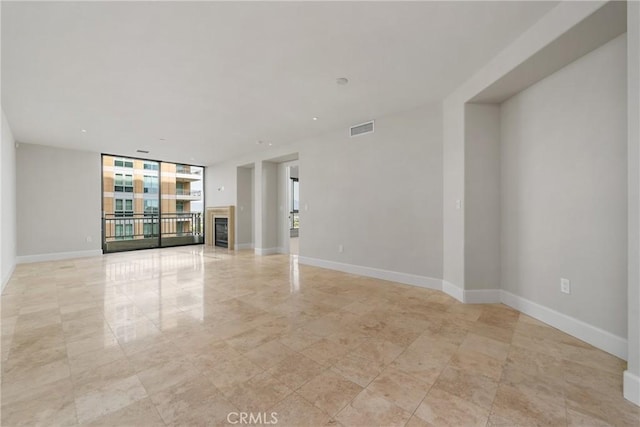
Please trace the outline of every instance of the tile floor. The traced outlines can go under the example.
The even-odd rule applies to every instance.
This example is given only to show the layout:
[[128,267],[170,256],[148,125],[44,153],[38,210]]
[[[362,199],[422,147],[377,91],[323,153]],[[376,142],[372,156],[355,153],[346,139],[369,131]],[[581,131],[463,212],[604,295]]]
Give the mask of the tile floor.
[[114,254],[96,258],[19,265],[2,297],[2,371],[1,420],[3,426],[36,425],[165,426],[241,425],[240,412],[250,413],[243,421],[285,426],[523,426],[527,425],[578,426],[639,426],[640,410],[622,398],[620,381],[626,363],[503,305],[463,305],[440,292],[298,265],[295,257],[277,256],[257,257],[247,251],[234,254],[201,246]]

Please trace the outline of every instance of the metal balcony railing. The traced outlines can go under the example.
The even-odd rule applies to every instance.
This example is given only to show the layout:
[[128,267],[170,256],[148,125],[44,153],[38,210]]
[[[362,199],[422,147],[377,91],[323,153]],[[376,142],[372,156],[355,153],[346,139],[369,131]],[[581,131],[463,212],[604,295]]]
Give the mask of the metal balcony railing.
[[[103,243],[107,251],[124,249],[112,249],[119,246],[115,243],[123,242],[119,245],[129,249],[161,246],[172,245],[169,240],[178,238],[183,239],[193,237],[193,242],[200,242],[203,238],[203,227],[202,214],[198,212],[175,212],[162,214],[152,213],[141,214],[137,213],[128,213],[106,214],[103,220]],[[112,244],[110,249],[109,244]]]
[[176,195],[186,196],[190,196],[199,197],[202,195],[202,191],[200,190],[196,191],[192,191],[184,189],[176,189]]

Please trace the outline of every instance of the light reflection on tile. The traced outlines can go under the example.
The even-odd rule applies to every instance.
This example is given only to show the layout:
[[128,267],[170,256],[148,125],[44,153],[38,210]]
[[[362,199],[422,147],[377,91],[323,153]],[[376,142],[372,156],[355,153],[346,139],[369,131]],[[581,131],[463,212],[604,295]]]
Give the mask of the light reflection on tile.
[[559,425],[633,425],[640,417],[639,409],[622,398],[621,379],[626,363],[504,305],[462,305],[441,292],[297,264],[297,258],[280,255],[257,257],[250,251],[231,252],[208,247],[189,247],[116,254],[84,259],[18,265],[2,296],[2,425],[187,425],[224,424],[228,411],[281,411],[281,425],[490,425],[550,424]]

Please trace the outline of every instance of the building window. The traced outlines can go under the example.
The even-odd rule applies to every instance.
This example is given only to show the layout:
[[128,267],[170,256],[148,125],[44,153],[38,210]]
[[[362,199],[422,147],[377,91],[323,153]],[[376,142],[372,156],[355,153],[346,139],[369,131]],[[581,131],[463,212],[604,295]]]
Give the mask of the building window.
[[156,223],[146,223],[143,225],[143,229],[144,237],[146,238],[157,237],[158,235],[158,224]]
[[156,163],[145,162],[143,166],[144,169],[147,170],[153,170],[157,171],[158,169],[158,164]]
[[158,177],[156,176],[149,176],[145,175],[144,178],[144,193],[153,194],[157,194],[158,192]]
[[179,213],[185,212],[185,202],[183,201],[176,201],[176,212]]
[[133,224],[116,224],[115,229],[115,238],[119,240],[133,239]]
[[122,167],[133,168],[133,161],[121,159],[118,159],[114,160],[114,165],[118,167]]
[[115,179],[114,192],[133,192],[133,176],[130,174],[125,174],[115,173]]
[[134,212],[133,211],[133,199],[115,199],[115,207],[114,212],[116,217],[132,217]]
[[144,202],[144,213],[147,214],[158,214],[159,210],[158,200],[156,199],[145,199]]

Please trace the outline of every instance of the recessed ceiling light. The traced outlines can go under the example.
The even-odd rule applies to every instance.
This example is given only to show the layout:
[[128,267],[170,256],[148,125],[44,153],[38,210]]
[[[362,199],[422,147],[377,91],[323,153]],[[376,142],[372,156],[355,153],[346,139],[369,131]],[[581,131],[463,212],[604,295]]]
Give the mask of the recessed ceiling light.
[[263,142],[262,140],[261,140],[259,140],[255,143],[259,145],[264,143]]
[[348,79],[344,77],[341,77],[336,79],[336,83],[339,85],[344,85],[348,84],[349,80]]
[[87,133],[87,130],[85,129],[81,129],[82,134],[83,133]]
[[163,138],[159,138],[160,141],[164,141],[167,139]]
[[318,119],[318,117],[313,117],[312,119],[313,121],[317,121]]
[[270,146],[274,145],[272,143],[268,143],[269,147]]

